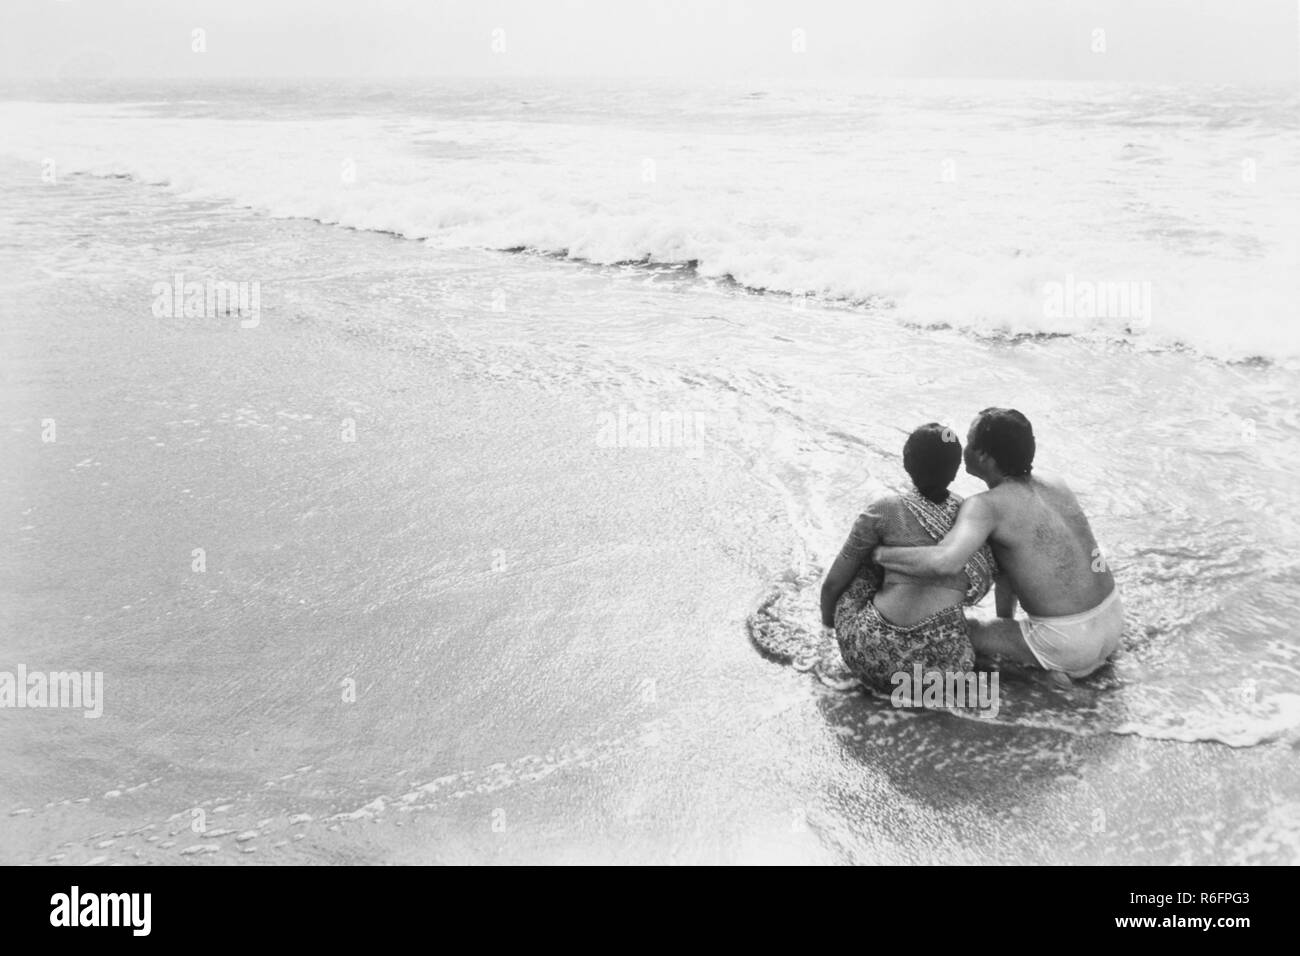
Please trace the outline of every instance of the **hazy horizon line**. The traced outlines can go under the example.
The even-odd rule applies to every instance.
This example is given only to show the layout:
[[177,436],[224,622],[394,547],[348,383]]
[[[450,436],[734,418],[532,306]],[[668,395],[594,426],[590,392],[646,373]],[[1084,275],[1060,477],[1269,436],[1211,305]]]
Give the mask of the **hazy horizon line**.
[[556,82],[596,80],[614,83],[657,81],[683,86],[703,84],[793,86],[850,86],[861,83],[886,82],[997,82],[1024,84],[1062,84],[1100,86],[1188,87],[1263,87],[1289,89],[1300,94],[1300,80],[1265,79],[1215,80],[1184,80],[1046,76],[927,74],[865,74],[854,76],[777,77],[767,76],[718,76],[653,73],[521,74],[495,75],[468,73],[431,73],[416,75],[383,74],[339,76],[324,74],[281,75],[237,74],[196,77],[191,75],[118,75],[98,77],[20,76],[0,76],[0,85],[39,83],[55,85],[100,85],[112,83],[187,83],[193,85],[239,82],[252,83],[302,82],[411,84],[424,82],[452,80],[472,82]]

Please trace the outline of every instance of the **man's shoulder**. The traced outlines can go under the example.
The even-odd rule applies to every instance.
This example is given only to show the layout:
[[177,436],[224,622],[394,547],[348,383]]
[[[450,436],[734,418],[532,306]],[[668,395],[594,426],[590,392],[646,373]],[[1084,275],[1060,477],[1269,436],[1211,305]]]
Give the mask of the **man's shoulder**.
[[1071,488],[1060,476],[1041,474],[1035,470],[1029,479],[1008,479],[974,497],[985,497],[991,503],[1009,502],[1046,492],[1053,495],[1073,495]]
[[992,488],[970,495],[961,502],[959,514],[965,515],[969,518],[996,521],[1000,511],[1001,498],[996,494],[997,488]]
[[1039,490],[1046,493],[1048,502],[1054,502],[1057,506],[1078,507],[1078,500],[1075,492],[1063,477],[1049,474],[1041,474],[1034,472],[1033,481]]
[[962,509],[977,510],[984,509],[995,505],[998,499],[995,494],[998,488],[990,488],[968,496],[961,502]]
[[1034,482],[1055,490],[1071,491],[1070,487],[1062,476],[1050,473],[1043,473],[1036,470],[1032,474],[1032,479]]

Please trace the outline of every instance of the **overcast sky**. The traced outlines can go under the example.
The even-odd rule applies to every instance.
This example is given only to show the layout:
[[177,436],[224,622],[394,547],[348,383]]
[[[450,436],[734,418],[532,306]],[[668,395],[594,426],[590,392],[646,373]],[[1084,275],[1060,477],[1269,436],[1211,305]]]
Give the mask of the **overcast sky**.
[[[780,77],[932,76],[1144,80],[1163,82],[1290,82],[1300,81],[1300,37],[1296,0],[703,0],[210,0],[0,0],[0,78],[110,75],[121,77],[362,77],[572,75],[634,75]],[[205,30],[206,53],[192,51],[194,29]],[[805,51],[796,53],[794,30],[804,30]],[[1094,52],[1098,30],[1104,30],[1104,52]]]

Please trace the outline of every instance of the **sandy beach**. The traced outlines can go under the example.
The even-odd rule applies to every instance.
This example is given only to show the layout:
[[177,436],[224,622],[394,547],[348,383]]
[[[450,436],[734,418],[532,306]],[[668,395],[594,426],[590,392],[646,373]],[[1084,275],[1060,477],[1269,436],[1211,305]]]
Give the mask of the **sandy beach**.
[[[586,264],[488,250],[440,251],[400,237],[269,216],[124,179],[72,175],[54,190],[14,163],[4,201],[3,521],[10,543],[0,564],[5,662],[104,673],[103,717],[35,710],[0,713],[0,863],[872,862],[1296,863],[1300,837],[1295,666],[1295,514],[1267,519],[1263,502],[1287,492],[1299,443],[1293,372],[1271,365],[1226,365],[1193,353],[1047,338],[993,339],[907,325],[865,310],[762,294],[680,270]],[[963,423],[994,392],[1036,398],[1045,461],[1069,467],[1118,563],[1121,586],[1150,626],[1105,676],[1062,697],[1034,682],[1007,678],[997,721],[901,712],[763,659],[747,642],[745,622],[767,596],[782,593],[795,628],[812,618],[817,575],[868,493],[900,479],[896,446],[918,415]],[[261,312],[253,329],[234,315],[158,318],[152,288],[178,274],[259,280]],[[699,423],[699,433],[648,447],[601,439],[601,423],[640,411]],[[1263,439],[1242,456],[1223,449],[1248,414]],[[1156,438],[1203,415],[1196,437],[1161,449]]]

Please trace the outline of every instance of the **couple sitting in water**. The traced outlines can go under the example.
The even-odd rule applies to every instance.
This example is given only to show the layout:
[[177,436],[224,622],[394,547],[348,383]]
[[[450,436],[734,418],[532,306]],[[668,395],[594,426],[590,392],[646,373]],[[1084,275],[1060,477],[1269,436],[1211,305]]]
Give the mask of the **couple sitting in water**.
[[[844,661],[866,685],[889,691],[894,673],[911,671],[914,665],[950,672],[971,670],[976,654],[1040,667],[1070,677],[1084,677],[1098,669],[1118,647],[1124,621],[1118,591],[1075,496],[1063,482],[1032,474],[1035,441],[1029,420],[1015,409],[987,408],[970,426],[964,458],[967,472],[985,482],[989,489],[964,500],[947,490],[964,456],[954,432],[933,422],[914,430],[905,443],[902,462],[914,486],[908,493],[880,496],[861,514],[821,588],[822,624],[834,628]],[[980,601],[994,585],[997,621],[967,621],[961,607]],[[1027,616],[1014,619],[1017,598]]]

